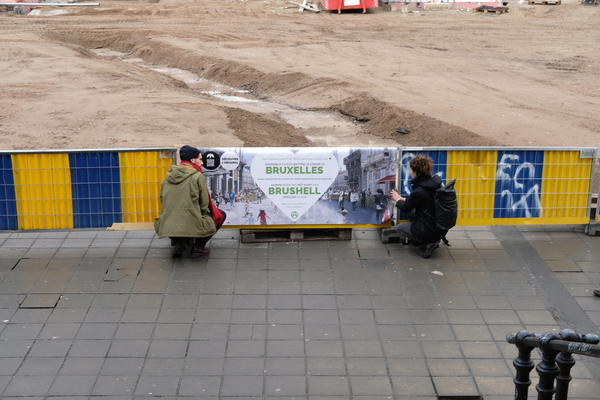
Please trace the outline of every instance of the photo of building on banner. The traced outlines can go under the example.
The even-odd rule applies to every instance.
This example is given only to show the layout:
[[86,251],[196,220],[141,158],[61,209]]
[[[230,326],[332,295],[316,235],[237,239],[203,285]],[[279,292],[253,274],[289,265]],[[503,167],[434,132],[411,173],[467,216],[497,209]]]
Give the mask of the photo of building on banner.
[[381,225],[389,218],[392,209],[389,199],[389,192],[395,186],[398,151],[393,148],[218,148],[214,149],[201,149],[203,155],[205,176],[214,203],[227,213],[226,225],[260,226],[269,225]]

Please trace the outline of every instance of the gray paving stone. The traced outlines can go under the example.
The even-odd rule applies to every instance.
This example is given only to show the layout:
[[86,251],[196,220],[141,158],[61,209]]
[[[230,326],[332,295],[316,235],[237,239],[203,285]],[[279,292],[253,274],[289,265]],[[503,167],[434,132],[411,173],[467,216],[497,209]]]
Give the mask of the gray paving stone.
[[388,369],[389,367],[390,376],[417,376],[426,377],[430,376],[430,375],[425,359],[419,358],[393,358],[391,359],[387,359]]
[[17,370],[20,366],[24,359],[21,357],[2,357],[0,360],[0,376],[10,376],[15,374]]
[[230,340],[227,344],[227,357],[263,357],[265,354],[265,341],[239,340]]
[[224,362],[224,358],[186,358],[185,361],[183,374],[187,376],[199,376],[203,375],[208,376],[221,376],[223,372]]
[[14,376],[4,391],[4,395],[13,396],[42,396],[46,395],[54,379],[54,376],[38,376],[34,377],[26,376]]
[[160,396],[165,396],[176,395],[180,379],[179,377],[173,376],[159,377],[161,376],[141,376],[139,380],[135,391],[135,395]]
[[181,357],[185,357],[187,349],[188,343],[186,340],[153,340],[150,345],[150,347],[147,356],[154,358],[167,358],[172,357],[176,358]]
[[340,376],[346,374],[346,367],[345,362],[343,358],[307,358],[307,373],[314,376]]
[[97,376],[100,372],[102,366],[104,362],[104,358],[100,357],[88,358],[80,357],[73,357],[65,359],[59,374],[64,375],[78,376],[81,375],[90,375]]
[[44,327],[40,333],[38,338],[45,339],[73,339],[76,335],[80,328],[80,324],[76,323],[63,323],[59,324],[55,323],[49,323],[44,325]]
[[74,340],[69,351],[69,357],[106,357],[109,348],[111,344],[111,340]]
[[362,377],[354,376],[350,378],[353,395],[367,395],[371,396],[376,395],[390,396],[392,393],[391,380],[387,377],[369,376]]
[[356,341],[347,341],[344,343],[345,351],[346,356],[351,357],[382,357],[383,355],[381,344],[379,341],[372,341],[358,340]]
[[93,395],[105,396],[116,395],[132,395],[138,378],[137,376],[100,376],[95,385],[93,391]]
[[[348,374],[352,376],[367,376],[388,375],[386,363],[384,358],[350,358],[346,360],[348,370]],[[376,394],[375,392],[370,394]]]
[[0,341],[0,357],[24,357],[30,349],[33,344],[33,340],[21,340],[17,339],[17,340],[4,341]]
[[305,342],[305,349],[307,357],[342,357],[344,354],[342,342],[338,340],[325,340],[311,341],[313,340]]
[[156,340],[157,339],[184,340],[189,338],[192,327],[192,324],[173,323],[175,324],[157,324],[154,331],[153,336]]
[[506,385],[506,377],[479,377],[475,376],[475,381],[479,390],[482,395],[486,398],[490,395],[509,395],[514,394],[514,385]]
[[265,370],[267,375],[280,375],[297,376],[304,375],[306,371],[305,363],[305,359],[302,357],[284,357],[278,358],[270,357],[265,359]]
[[164,300],[162,306],[162,307],[167,309],[188,308],[194,309],[197,307],[199,300],[199,295],[180,295],[172,294],[164,296]]
[[146,357],[147,352],[150,344],[150,340],[126,340],[116,339],[112,341],[108,355],[108,357]]
[[274,310],[268,310],[267,322],[271,324],[302,324],[302,314],[301,310],[289,310],[278,309]]
[[226,341],[221,341],[211,340],[209,341],[193,341],[189,343],[187,357],[204,358],[219,358],[225,356]]
[[[151,323],[157,321],[159,310],[152,308],[126,308],[121,318],[121,322],[136,323]],[[181,321],[172,321],[175,322],[183,322]]]
[[502,376],[512,376],[512,370],[510,370],[506,363],[504,359],[468,359],[466,360],[473,375],[482,377],[491,376],[499,377]]
[[96,378],[95,376],[57,376],[49,391],[49,395],[63,395],[67,396],[82,395],[87,395],[91,394]]
[[114,337],[117,339],[150,339],[154,330],[154,324],[148,323],[119,323],[118,327]]
[[208,376],[194,377],[184,377],[181,380],[179,391],[179,396],[217,396],[219,393],[221,381],[221,377],[212,377]]
[[87,313],[84,321],[90,323],[104,323],[119,322],[123,313],[123,308],[97,308],[95,309],[91,308]]
[[295,294],[284,295],[286,294],[276,294],[268,296],[268,309],[302,309],[302,296]]
[[470,372],[467,365],[463,359],[435,359],[431,358],[427,360],[427,362],[431,375],[435,377],[449,377],[470,376]]
[[221,396],[260,396],[263,392],[263,377],[245,376],[224,376],[223,379],[221,391]]
[[65,357],[73,342],[74,341],[69,340],[51,340],[36,340],[34,344],[29,353],[30,356],[37,357]]
[[306,378],[303,376],[267,376],[265,382],[265,391],[267,395],[284,396],[291,396],[304,395],[306,392]]
[[424,354],[419,343],[418,342],[404,341],[398,341],[386,340],[382,342],[385,355],[390,358],[423,358]]
[[224,366],[224,375],[245,375],[249,376],[252,375],[261,376],[264,374],[265,366],[265,362],[263,357],[253,357],[247,358],[238,357],[234,358],[226,358]]
[[431,379],[428,377],[412,377],[396,376],[391,378],[394,394],[398,395],[407,396],[410,398],[423,395],[434,396],[435,392]]
[[27,324],[44,323],[48,318],[52,311],[53,310],[47,309],[19,309],[11,316],[10,322],[14,324]]
[[181,376],[183,372],[185,359],[181,358],[147,358],[142,371],[142,375],[159,376]]
[[110,376],[127,375],[132,376],[141,374],[144,362],[144,358],[136,358],[115,357],[111,358],[106,358],[102,366],[101,370],[101,374]]
[[[229,325],[223,324],[212,324],[202,323],[200,324],[193,324],[190,336],[190,339],[195,340],[217,340],[226,338],[229,329]],[[248,339],[251,339],[251,331],[249,336]],[[158,331],[158,325],[157,328]]]
[[346,377],[337,377],[315,376],[308,376],[308,389],[309,395],[337,395],[346,396],[350,394],[349,382]]
[[304,324],[312,324],[314,323],[319,324],[328,324],[337,323],[339,320],[338,313],[334,310],[304,310]]
[[19,369],[17,375],[23,375],[32,376],[30,375],[45,376],[56,375],[61,367],[63,363],[64,359],[61,357],[33,357],[33,356],[25,359]]
[[267,357],[291,357],[304,356],[305,352],[304,345],[304,341],[294,340],[282,340],[278,341],[267,341]]

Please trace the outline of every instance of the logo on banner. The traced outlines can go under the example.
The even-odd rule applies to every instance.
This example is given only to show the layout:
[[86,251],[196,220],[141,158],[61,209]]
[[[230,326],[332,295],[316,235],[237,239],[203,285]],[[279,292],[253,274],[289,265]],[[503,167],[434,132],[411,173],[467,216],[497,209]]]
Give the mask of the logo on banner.
[[239,165],[240,163],[240,156],[236,153],[231,151],[227,151],[221,155],[220,162],[221,167],[229,171],[235,170]]
[[253,158],[251,166],[251,174],[256,184],[277,207],[287,216],[294,221],[298,220],[309,208],[315,204],[331,185],[338,175],[338,163],[336,157],[330,152],[311,152],[309,148],[305,150],[291,149],[287,151],[283,150],[279,153],[258,154]]
[[220,158],[219,154],[213,151],[208,151],[203,154],[203,168],[206,170],[211,171],[215,170],[219,167],[220,163]]

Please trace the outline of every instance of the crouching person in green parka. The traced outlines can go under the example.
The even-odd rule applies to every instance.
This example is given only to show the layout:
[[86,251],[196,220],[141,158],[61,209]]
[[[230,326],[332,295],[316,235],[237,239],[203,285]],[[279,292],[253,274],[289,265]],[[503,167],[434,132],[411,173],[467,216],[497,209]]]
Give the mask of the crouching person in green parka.
[[191,255],[195,257],[208,255],[209,251],[206,247],[207,243],[216,232],[215,222],[209,212],[210,197],[205,177],[202,173],[202,155],[198,149],[190,146],[182,146],[179,151],[181,161],[179,165],[172,166],[167,173],[166,177],[162,184],[160,193],[161,207],[160,216],[155,222],[155,230],[159,237],[171,237],[171,246],[174,246],[173,257],[181,257],[188,246],[191,245]]

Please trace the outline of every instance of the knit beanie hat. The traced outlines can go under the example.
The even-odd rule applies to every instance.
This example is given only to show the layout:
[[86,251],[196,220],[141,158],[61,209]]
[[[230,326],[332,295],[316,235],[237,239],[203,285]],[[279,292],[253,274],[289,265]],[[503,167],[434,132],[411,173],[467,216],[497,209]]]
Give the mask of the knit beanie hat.
[[199,157],[200,153],[200,152],[197,148],[186,145],[183,145],[179,150],[180,159],[183,161],[190,161],[191,159],[195,159]]

